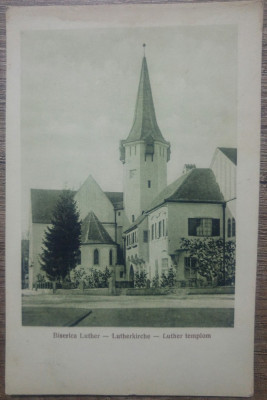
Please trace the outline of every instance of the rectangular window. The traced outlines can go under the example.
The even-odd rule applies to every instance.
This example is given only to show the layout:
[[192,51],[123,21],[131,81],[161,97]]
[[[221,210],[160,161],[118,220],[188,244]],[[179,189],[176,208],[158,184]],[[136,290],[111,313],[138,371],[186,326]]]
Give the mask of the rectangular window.
[[165,234],[165,220],[162,220],[162,235],[164,238]]
[[123,278],[123,271],[120,271],[120,278]]
[[148,180],[148,188],[151,188],[151,180]]
[[149,231],[145,230],[143,232],[143,242],[146,243],[148,242],[148,232]]
[[184,260],[184,274],[186,279],[195,278],[196,276],[196,259],[194,258],[189,257],[185,257]]
[[156,223],[154,224],[155,228],[155,239],[157,239],[157,224]]
[[135,218],[134,214],[133,216],[132,214],[132,222],[134,222]]
[[168,270],[168,258],[162,258],[162,272],[166,273]]
[[153,241],[154,239],[154,224],[152,224],[152,234],[151,235]]
[[204,218],[189,218],[188,221],[188,235],[191,236],[219,236],[220,234],[220,219]]
[[161,235],[161,227],[162,223],[163,222],[159,221],[158,226],[158,236],[160,239]]

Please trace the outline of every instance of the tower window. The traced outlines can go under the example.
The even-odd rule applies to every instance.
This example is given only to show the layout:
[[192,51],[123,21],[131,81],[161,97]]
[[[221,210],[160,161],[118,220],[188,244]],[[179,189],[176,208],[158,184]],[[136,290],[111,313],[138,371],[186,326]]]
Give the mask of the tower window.
[[148,180],[148,188],[151,188],[151,180]]
[[135,220],[135,216],[133,215],[132,215],[132,222],[136,221]]
[[112,257],[112,250],[110,250],[109,253],[109,265],[111,266],[113,262]]

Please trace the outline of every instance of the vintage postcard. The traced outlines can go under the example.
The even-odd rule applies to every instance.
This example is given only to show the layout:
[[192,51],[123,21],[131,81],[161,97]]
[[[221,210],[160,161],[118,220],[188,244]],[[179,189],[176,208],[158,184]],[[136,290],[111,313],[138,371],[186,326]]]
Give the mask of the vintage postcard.
[[7,13],[7,262],[6,267],[7,299],[6,393],[11,394],[56,394],[250,396],[253,392],[253,344],[258,213],[259,170],[262,4],[256,1],[181,4],[35,7],[11,7]]

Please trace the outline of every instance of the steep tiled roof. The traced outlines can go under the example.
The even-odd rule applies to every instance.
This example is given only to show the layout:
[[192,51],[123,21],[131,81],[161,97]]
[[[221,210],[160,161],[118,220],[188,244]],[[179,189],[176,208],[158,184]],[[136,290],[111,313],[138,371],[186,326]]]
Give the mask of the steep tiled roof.
[[114,209],[122,209],[123,207],[123,192],[105,192],[106,195],[109,199],[113,205],[114,207]]
[[148,211],[158,206],[166,201],[173,202],[216,202],[220,203],[224,201],[224,199],[216,180],[212,170],[210,169],[195,168],[183,175],[171,184],[166,187],[155,199],[149,206],[147,211]]
[[89,243],[110,244],[114,244],[114,242],[102,224],[96,216],[92,210],[83,221],[82,224],[81,242],[84,243]]
[[32,218],[32,223],[40,223],[47,224],[51,223],[51,218],[60,194],[64,191],[60,190],[56,190],[36,189],[31,189],[31,196]]
[[231,148],[219,147],[218,149],[236,165],[237,165],[237,149],[235,148]]
[[144,56],[142,64],[141,73],[138,91],[135,109],[135,112],[133,125],[129,135],[125,142],[131,142],[139,140],[155,140],[167,143],[163,137],[157,123],[152,95],[146,58]]

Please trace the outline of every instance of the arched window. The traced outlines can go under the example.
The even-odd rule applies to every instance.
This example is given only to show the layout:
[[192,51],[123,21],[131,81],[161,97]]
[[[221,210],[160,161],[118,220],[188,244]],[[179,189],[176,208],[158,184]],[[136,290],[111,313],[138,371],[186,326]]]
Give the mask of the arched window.
[[109,253],[109,265],[112,265],[113,261],[112,258],[113,254],[112,256],[112,250],[110,250]]
[[98,249],[95,249],[94,252],[94,265],[98,265],[99,263],[99,253]]
[[235,237],[236,235],[236,225],[235,218],[232,218],[232,236]]
[[78,250],[77,255],[77,265],[81,265],[81,252],[82,251]]
[[231,230],[232,232],[231,225],[231,220],[232,219],[228,218],[227,227],[227,236],[230,237],[231,237]]

